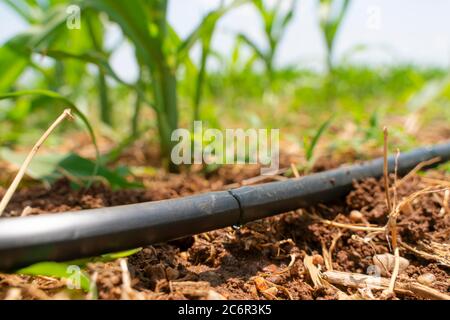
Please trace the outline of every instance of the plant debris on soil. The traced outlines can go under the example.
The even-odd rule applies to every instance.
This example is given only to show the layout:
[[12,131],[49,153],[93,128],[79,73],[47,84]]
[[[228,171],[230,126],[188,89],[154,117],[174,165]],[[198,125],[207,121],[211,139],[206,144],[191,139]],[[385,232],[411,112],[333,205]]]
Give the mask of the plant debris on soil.
[[[428,296],[422,292],[396,287],[395,295],[386,295],[382,289],[367,284],[333,283],[327,274],[349,276],[353,274],[373,275],[378,257],[389,259],[392,252],[391,242],[386,233],[374,233],[345,226],[383,226],[389,221],[383,179],[370,178],[363,181],[354,182],[354,188],[347,196],[332,203],[317,205],[249,223],[238,229],[229,227],[166,243],[148,246],[130,257],[109,262],[95,262],[87,264],[87,272],[96,285],[99,299],[340,299],[415,299],[436,298],[433,294],[442,294],[443,299],[450,294],[450,219],[448,191],[424,193],[406,205],[396,220],[401,259],[406,259],[405,269],[400,271],[396,281],[403,288],[410,288],[412,284],[419,284],[433,295]],[[155,175],[144,181],[145,190],[113,190],[98,182],[86,190],[73,190],[68,180],[62,179],[50,187],[27,187],[17,191],[5,212],[5,217],[63,212],[172,198],[207,191],[227,188],[231,184],[242,184],[245,180],[257,175],[258,167],[226,166],[207,178],[201,174]],[[0,274],[0,299],[47,299],[92,298],[84,293],[66,289],[64,280],[47,277],[10,274]],[[449,175],[434,169],[422,174],[414,174],[402,181],[395,190],[399,201],[431,186],[449,186]],[[341,164],[320,159],[313,171],[320,171]],[[383,265],[382,276],[389,281],[393,267]]]

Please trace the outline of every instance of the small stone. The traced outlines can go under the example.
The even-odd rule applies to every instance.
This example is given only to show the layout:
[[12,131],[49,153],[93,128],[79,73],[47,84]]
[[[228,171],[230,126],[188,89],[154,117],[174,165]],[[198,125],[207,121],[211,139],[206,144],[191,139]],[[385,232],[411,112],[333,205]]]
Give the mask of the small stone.
[[181,251],[179,255],[180,257],[180,258],[184,260],[188,260],[189,256],[188,252],[184,251],[182,253]]
[[33,211],[33,208],[29,206],[26,206],[23,210],[21,214],[21,216],[26,216],[30,215]]
[[430,286],[436,281],[436,277],[432,274],[430,273],[427,273],[420,275],[417,279],[418,282],[424,285]]
[[213,290],[209,290],[208,293],[207,298],[205,299],[210,300],[227,300],[224,296],[217,292]]
[[268,289],[269,288],[265,280],[261,277],[255,277],[253,280],[258,291],[264,291]]
[[276,265],[272,264],[268,265],[263,268],[263,271],[269,273],[273,273],[277,272],[278,268]]
[[157,264],[155,265],[150,265],[145,268],[145,272],[147,276],[151,279],[157,280],[161,279],[165,279],[165,271],[163,266],[161,265],[163,264]]
[[264,289],[264,293],[271,294],[269,295],[276,296],[278,292],[278,289],[275,287],[271,287],[269,288],[265,290]]
[[169,280],[173,280],[178,279],[180,274],[178,270],[174,268],[170,267],[167,267],[165,270],[167,279]]
[[281,276],[277,275],[272,275],[274,276],[267,277],[266,280],[272,283],[276,284],[280,284],[282,281],[283,280]]
[[22,298],[22,292],[20,288],[10,288],[7,292],[5,298],[4,296],[4,300],[21,300]]
[[[379,271],[382,276],[389,276],[392,272],[394,270],[395,262],[395,256],[389,253],[374,255],[373,260],[374,265],[378,268]],[[401,274],[409,265],[409,261],[403,257],[399,257],[399,274]]]
[[314,265],[324,265],[324,260],[322,256],[318,254],[316,254],[312,256],[312,261]]
[[364,216],[360,211],[354,210],[350,212],[349,219],[354,222],[359,222],[363,220]]

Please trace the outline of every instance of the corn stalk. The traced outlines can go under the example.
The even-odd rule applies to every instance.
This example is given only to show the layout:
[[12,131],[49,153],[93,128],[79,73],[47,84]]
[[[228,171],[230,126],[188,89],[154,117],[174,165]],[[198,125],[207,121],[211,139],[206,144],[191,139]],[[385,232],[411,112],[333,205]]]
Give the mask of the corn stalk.
[[[69,32],[65,26],[67,15],[65,11],[68,2],[52,0],[48,3],[36,3],[23,0],[11,1],[6,2],[34,28],[28,32],[15,37],[0,49],[6,58],[0,59],[0,66],[4,64],[7,71],[0,82],[0,88],[7,92],[25,69],[31,66],[31,55],[37,53],[53,58],[55,62],[55,73],[72,77],[71,82],[64,78],[59,81],[73,88],[84,82],[83,75],[89,62],[98,67],[97,82],[97,90],[99,94],[100,115],[103,122],[111,124],[111,103],[108,95],[107,76],[136,91],[135,115],[132,120],[133,133],[136,134],[138,116],[141,104],[149,105],[155,110],[160,143],[161,154],[168,165],[172,147],[171,134],[178,126],[177,83],[177,74],[182,66],[187,62],[192,65],[189,55],[190,50],[194,44],[200,41],[202,48],[202,57],[198,72],[194,97],[194,110],[195,118],[199,118],[201,99],[206,71],[207,58],[211,51],[210,44],[217,21],[230,9],[248,0],[235,0],[228,6],[223,5],[208,14],[186,39],[180,39],[176,33],[167,22],[167,14],[168,0],[138,0],[128,1],[106,0],[81,0],[70,3],[79,5],[81,9],[82,29]],[[134,46],[137,61],[140,68],[140,75],[147,75],[133,84],[124,83],[113,71],[108,60],[111,53],[104,49],[103,37],[104,29],[99,14],[104,14],[121,28],[123,34]],[[66,66],[73,64],[77,66],[77,72],[65,72]],[[67,41],[75,41],[82,45],[71,47],[66,45]],[[48,71],[41,67],[33,66],[50,78]],[[23,59],[13,59],[18,52]],[[9,61],[16,61],[11,65]]]
[[[118,24],[123,32],[134,45],[141,72],[148,71],[151,78],[150,84],[153,101],[152,106],[156,113],[160,140],[161,154],[168,162],[173,143],[171,139],[171,133],[178,128],[177,85],[177,72],[185,60],[189,58],[189,50],[200,38],[203,45],[203,66],[198,74],[195,104],[195,110],[199,108],[207,56],[209,52],[209,45],[216,22],[222,15],[234,5],[223,7],[207,15],[203,20],[187,38],[183,40],[178,37],[167,21],[168,0],[154,0],[150,1],[138,0],[133,1],[99,0],[85,0],[81,4],[107,14],[109,18]],[[171,169],[175,169],[172,165]]]
[[333,71],[333,56],[336,36],[345,16],[345,15],[349,8],[350,0],[342,0],[344,1],[336,0],[319,0],[319,11],[320,27],[324,36],[326,47],[326,62],[328,70],[331,74]]
[[274,6],[270,7],[261,0],[253,0],[252,2],[257,11],[260,16],[263,23],[264,33],[266,40],[266,45],[264,49],[259,46],[245,34],[241,33],[238,36],[241,40],[249,46],[257,57],[263,62],[269,82],[273,82],[275,75],[275,70],[274,63],[279,46],[289,24],[293,19],[297,3],[298,0],[291,0],[288,10],[284,11],[281,8],[281,4],[285,2],[285,1],[278,0]]

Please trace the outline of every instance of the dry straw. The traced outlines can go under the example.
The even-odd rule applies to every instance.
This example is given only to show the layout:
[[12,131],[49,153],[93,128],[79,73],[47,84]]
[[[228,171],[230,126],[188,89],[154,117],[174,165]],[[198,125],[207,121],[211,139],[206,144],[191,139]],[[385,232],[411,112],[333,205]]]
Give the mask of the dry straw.
[[6,207],[10,201],[14,193],[23,177],[31,162],[33,158],[41,146],[52,132],[61,122],[67,118],[74,119],[70,109],[65,109],[63,112],[44,133],[36,143],[32,149],[19,169],[19,170],[13,181],[7,190],[5,194],[0,203],[0,216],[2,215]]

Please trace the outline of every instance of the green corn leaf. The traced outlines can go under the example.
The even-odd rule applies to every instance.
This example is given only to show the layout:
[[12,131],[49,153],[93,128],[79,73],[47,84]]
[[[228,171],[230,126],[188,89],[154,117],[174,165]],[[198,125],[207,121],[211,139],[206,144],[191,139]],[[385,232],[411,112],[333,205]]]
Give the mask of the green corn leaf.
[[99,259],[104,262],[109,261],[115,260],[120,258],[124,258],[130,256],[139,252],[143,249],[141,248],[134,248],[136,249],[132,249],[124,251],[113,253],[106,254],[102,255]]
[[421,109],[430,104],[435,100],[440,97],[447,87],[448,88],[450,85],[450,75],[448,75],[442,79],[429,81],[425,83],[423,87],[412,95],[407,103],[407,107],[410,112],[416,112]]
[[140,87],[135,84],[128,83],[119,77],[112,68],[108,61],[107,57],[103,53],[99,52],[86,52],[78,54],[73,53],[62,50],[47,49],[42,51],[36,52],[53,58],[57,60],[74,59],[87,63],[91,63],[96,65],[107,75],[119,83],[134,90],[139,94],[141,99],[147,104],[156,110],[156,107],[154,103],[148,100],[144,91]]
[[56,6],[50,10],[42,20],[40,24],[34,26],[27,31],[16,36],[9,40],[7,44],[10,47],[19,52],[27,54],[33,49],[41,48],[42,46],[47,47],[54,42],[62,33],[66,31],[65,26],[67,15],[65,11],[66,7],[64,6]]
[[165,37],[167,28],[162,26],[162,21],[166,14],[166,0],[150,1],[137,0],[133,1],[99,0],[87,0],[81,3],[87,7],[106,13],[110,19],[116,22],[121,28],[123,32],[131,41],[135,47],[137,56],[139,61],[143,61],[150,71],[152,79],[152,85],[155,102],[155,108],[158,118],[158,128],[160,136],[162,154],[167,158],[170,153],[171,145],[173,144],[170,138],[172,131],[178,127],[178,117],[175,63],[166,49]]
[[314,151],[317,144],[321,137],[329,127],[334,117],[334,115],[329,118],[329,119],[322,123],[318,130],[316,132],[306,150],[306,158],[309,162],[310,161],[312,160]]
[[177,57],[177,62],[183,61],[188,54],[190,50],[195,43],[200,40],[204,41],[211,37],[216,27],[217,22],[220,18],[231,10],[243,4],[248,2],[248,0],[240,0],[231,2],[228,6],[222,6],[215,10],[213,10],[204,16],[202,20],[186,39],[181,42],[178,48]]
[[[84,179],[91,179],[91,174],[95,168],[95,163],[87,159],[81,157],[75,154],[70,154],[56,164],[56,169],[60,168],[64,170],[62,171],[63,175],[65,172],[70,175]],[[138,188],[143,186],[141,184],[128,182],[128,181],[117,173],[103,166],[99,166],[97,172],[97,177],[100,177],[107,181],[113,189],[130,188]]]
[[[39,262],[18,270],[15,273],[19,274],[37,276],[47,276],[62,279],[78,280],[76,278],[79,274],[80,288],[84,291],[90,293],[96,300],[97,296],[97,290],[95,284],[91,282],[88,274],[82,270],[88,263],[103,262],[107,262],[130,256],[142,250],[142,247],[114,253],[105,254],[97,257],[87,258],[63,262]],[[78,275],[74,273],[79,271]]]
[[[91,180],[95,178],[105,181],[114,189],[127,188],[141,188],[142,184],[129,182],[122,176],[118,173],[107,168],[101,165],[98,167],[96,177],[91,176],[97,165],[90,160],[72,153],[67,155],[51,154],[36,155],[33,159],[27,170],[27,175],[37,180],[43,180],[51,183],[60,178],[66,176],[76,185],[81,187],[80,183]],[[0,157],[6,161],[20,167],[26,157],[26,154],[13,152],[5,147],[0,150]]]
[[83,291],[87,292],[91,292],[92,288],[91,282],[89,276],[84,272],[80,270],[78,275],[74,274],[79,270],[72,265],[67,263],[51,262],[40,262],[16,271],[17,274],[37,276],[46,276],[63,279],[67,279],[71,280],[79,276],[79,281],[80,287]]
[[[82,4],[100,11],[107,13],[110,18],[119,24],[124,33],[128,36],[135,46],[138,52],[148,65],[153,66],[160,63],[165,60],[162,51],[162,44],[159,40],[158,36],[153,36],[148,25],[150,18],[147,13],[150,9],[145,6],[149,4],[143,0],[127,1],[105,0],[85,0]],[[161,13],[154,13],[155,16]]]
[[350,4],[350,0],[343,0],[340,6],[336,7],[338,11],[337,14],[331,9],[335,8],[334,4],[332,0],[320,0],[321,11],[325,14],[320,17],[320,24],[325,36],[325,38],[328,50],[331,52],[333,51],[334,41],[338,30],[343,20],[348,9]]
[[61,109],[68,107],[70,107],[74,113],[74,114],[78,116],[85,125],[91,138],[93,144],[95,148],[96,154],[96,164],[92,172],[92,176],[96,176],[97,174],[100,159],[100,155],[94,131],[90,123],[85,115],[68,99],[58,93],[49,90],[39,89],[31,89],[29,90],[24,90],[18,91],[2,94],[0,94],[0,100],[8,99],[13,98],[17,98],[30,95],[39,95],[51,98],[61,102],[65,105]]
[[444,163],[446,164],[442,164],[437,167],[438,170],[443,170],[441,171],[448,173],[446,174],[450,174],[450,163]]
[[26,68],[28,64],[28,62],[26,58],[17,55],[11,48],[5,46],[0,48],[0,68],[1,72],[0,81],[0,92],[9,91],[12,86],[17,80]]
[[38,53],[51,57],[57,60],[74,59],[82,61],[86,63],[91,63],[97,65],[101,70],[107,74],[112,78],[118,82],[129,87],[133,85],[128,83],[123,80],[115,73],[110,65],[106,56],[100,52],[95,51],[91,52],[87,52],[78,54],[69,52],[62,50],[48,49],[38,51]]
[[33,16],[33,8],[31,8],[30,4],[22,0],[4,0],[4,3],[7,5],[26,21],[29,23],[32,23],[36,21],[36,18],[34,14]]
[[[64,159],[65,155],[41,155],[37,154],[33,159],[27,169],[26,174],[30,177],[37,180],[44,180],[50,182],[62,177],[62,175],[55,170],[56,164]],[[17,153],[7,148],[0,148],[0,157],[7,162],[12,164],[18,168],[21,166],[27,155],[22,153]]]
[[280,24],[282,29],[286,28],[289,23],[290,23],[294,16],[297,4],[298,3],[297,0],[292,0],[291,3],[291,5],[287,12],[285,16],[280,19],[281,20]]
[[141,251],[143,249],[141,248],[134,248],[136,249],[132,249],[119,252],[105,254],[95,257],[84,258],[75,260],[73,260],[66,262],[66,264],[73,265],[77,265],[81,267],[85,267],[88,263],[102,262],[106,262],[113,261],[117,259],[129,257],[130,256]]
[[[273,25],[272,30],[273,37],[276,41],[278,43],[280,42],[288,26],[294,17],[297,4],[297,0],[291,0],[290,6],[286,13],[282,16],[280,12],[276,12],[276,18]],[[278,2],[281,3],[281,1]]]
[[263,60],[267,60],[267,56],[266,55],[258,46],[258,45],[244,34],[240,33],[239,35],[238,33],[238,38],[251,48],[258,57]]

